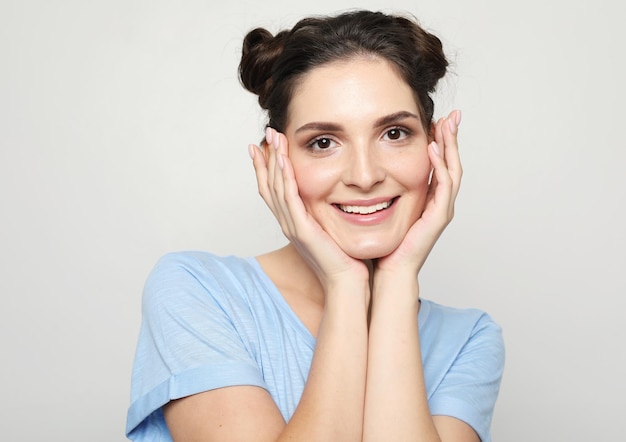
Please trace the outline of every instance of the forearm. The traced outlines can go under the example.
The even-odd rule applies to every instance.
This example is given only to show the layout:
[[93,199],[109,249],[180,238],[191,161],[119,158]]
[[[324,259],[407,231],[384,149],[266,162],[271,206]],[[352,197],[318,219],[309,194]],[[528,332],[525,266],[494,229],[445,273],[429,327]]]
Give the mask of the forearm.
[[364,422],[364,441],[440,441],[428,405],[421,356],[417,316],[419,305],[417,279],[409,274],[401,277],[396,275],[392,278],[382,276],[375,278],[372,299],[372,311],[369,331],[368,360]]
[[328,294],[322,321],[318,333],[316,347],[307,382],[297,409],[281,436],[281,440],[332,441],[361,441],[365,390],[367,354],[367,301],[369,297],[369,288],[366,282],[333,288]]

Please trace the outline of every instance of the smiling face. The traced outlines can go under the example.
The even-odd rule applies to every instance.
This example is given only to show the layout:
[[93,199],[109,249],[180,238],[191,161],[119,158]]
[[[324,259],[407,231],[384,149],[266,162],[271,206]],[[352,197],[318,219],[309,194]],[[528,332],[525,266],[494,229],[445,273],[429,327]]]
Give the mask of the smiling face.
[[387,62],[376,58],[357,58],[344,62],[334,62],[314,69],[305,75],[297,87],[289,106],[289,117],[285,132],[289,145],[289,156],[294,169],[301,198],[309,213],[347,254],[357,259],[370,259],[386,256],[398,247],[410,227],[420,216],[424,207],[431,165],[427,153],[428,135],[423,126],[413,92]]

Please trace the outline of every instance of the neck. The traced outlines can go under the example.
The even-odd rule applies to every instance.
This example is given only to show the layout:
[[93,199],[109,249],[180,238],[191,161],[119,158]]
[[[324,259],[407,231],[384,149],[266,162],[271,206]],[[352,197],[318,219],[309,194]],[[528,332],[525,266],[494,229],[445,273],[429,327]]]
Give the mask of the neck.
[[279,289],[284,292],[298,293],[299,296],[303,296],[307,298],[311,301],[321,306],[325,305],[325,297],[324,292],[317,276],[291,243],[281,248],[260,256],[257,259],[265,271]]

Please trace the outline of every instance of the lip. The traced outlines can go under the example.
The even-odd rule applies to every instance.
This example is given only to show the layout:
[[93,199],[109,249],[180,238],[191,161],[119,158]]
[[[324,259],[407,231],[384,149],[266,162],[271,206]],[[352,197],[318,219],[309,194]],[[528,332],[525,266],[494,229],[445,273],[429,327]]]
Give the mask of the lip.
[[342,205],[363,206],[370,206],[394,200],[398,197],[388,197],[390,196],[384,197],[385,196],[381,197],[366,199],[362,199],[348,200],[335,203],[335,205]]
[[[376,225],[382,223],[392,216],[395,211],[396,204],[399,197],[380,197],[378,198],[343,201],[340,203],[335,203],[333,205],[342,218],[353,224],[366,226],[371,225]],[[349,206],[370,206],[391,201],[390,206],[385,209],[368,214],[350,213],[345,212],[339,207],[340,205]]]

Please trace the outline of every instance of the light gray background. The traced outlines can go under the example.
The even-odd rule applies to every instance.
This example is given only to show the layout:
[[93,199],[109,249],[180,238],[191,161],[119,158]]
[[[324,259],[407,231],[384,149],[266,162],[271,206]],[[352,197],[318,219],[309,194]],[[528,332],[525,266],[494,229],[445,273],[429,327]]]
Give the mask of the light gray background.
[[[253,97],[239,86],[236,71],[242,37],[252,26],[265,25],[274,31],[292,25],[304,14],[333,12],[358,5],[353,1],[325,0],[297,4],[292,0],[210,2],[206,1],[1,1],[0,8],[0,334],[2,341],[0,424],[3,440],[122,441],[132,360],[140,319],[140,296],[145,277],[160,255],[172,250],[203,249],[223,254],[255,255],[285,243],[274,221],[257,194],[246,144],[260,140],[264,120]],[[622,441],[626,394],[624,329],[626,192],[624,127],[625,113],[624,14],[618,1],[529,0],[522,2],[448,0],[444,1],[399,1],[360,1],[358,6],[390,11],[408,10],[443,38],[455,72],[442,83],[436,115],[459,107],[465,112],[460,134],[465,173],[456,218],[439,243],[422,275],[423,296],[446,304],[484,308],[503,326],[508,350],[506,371],[492,429],[495,441]]]

